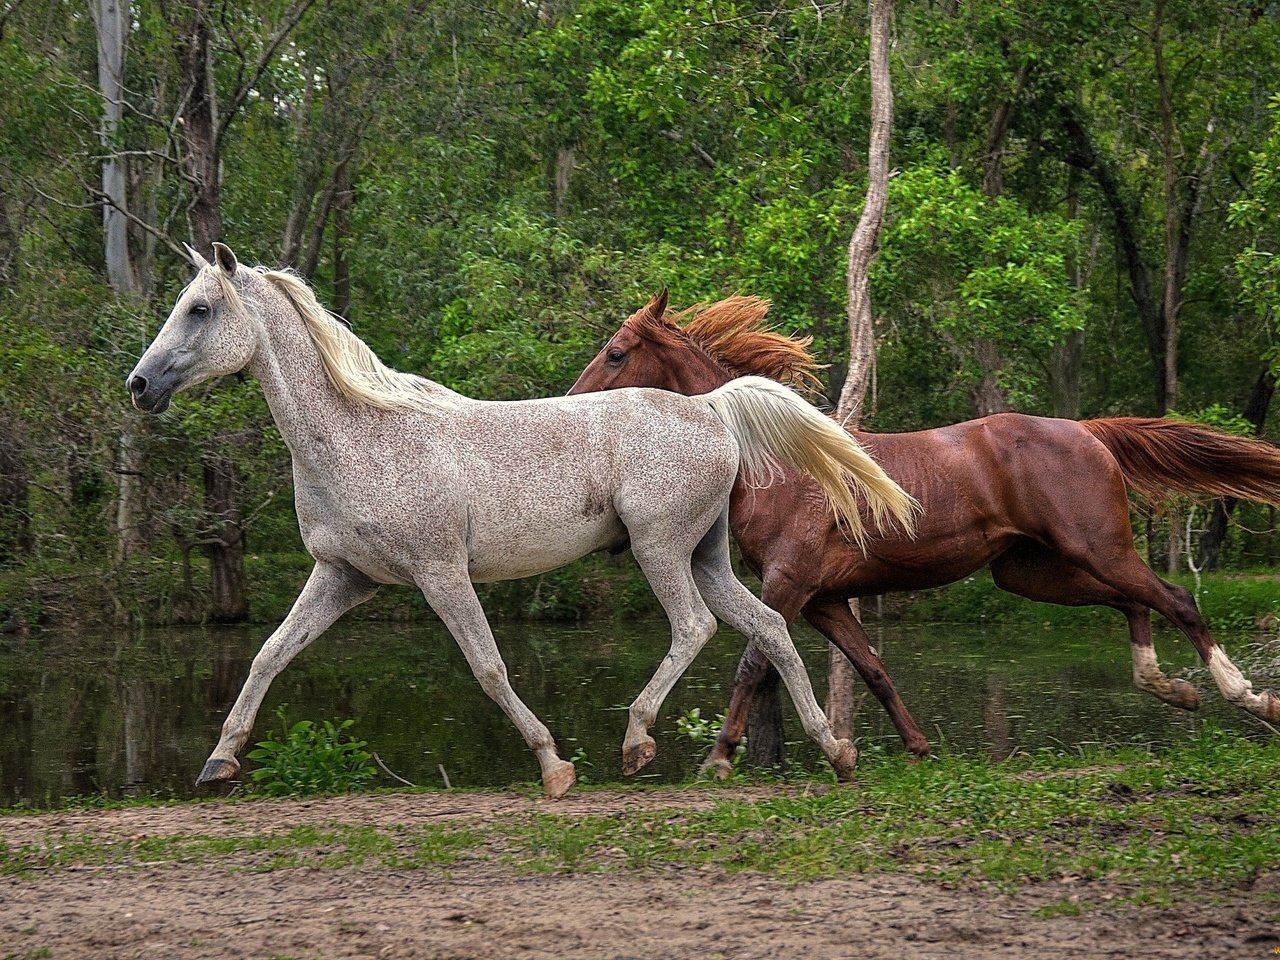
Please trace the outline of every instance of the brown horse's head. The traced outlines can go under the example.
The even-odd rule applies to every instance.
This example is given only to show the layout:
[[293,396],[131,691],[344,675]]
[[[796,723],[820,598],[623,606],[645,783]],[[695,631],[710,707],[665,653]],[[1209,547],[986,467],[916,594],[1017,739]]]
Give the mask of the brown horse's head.
[[665,290],[627,320],[581,374],[569,393],[576,394],[625,387],[654,387],[693,396],[707,393],[737,377],[748,375],[766,376],[807,392],[820,387],[813,372],[818,368],[808,350],[810,338],[790,338],[771,331],[764,325],[769,302],[755,297],[731,297],[706,307],[697,306],[671,316],[666,313],[667,295]]

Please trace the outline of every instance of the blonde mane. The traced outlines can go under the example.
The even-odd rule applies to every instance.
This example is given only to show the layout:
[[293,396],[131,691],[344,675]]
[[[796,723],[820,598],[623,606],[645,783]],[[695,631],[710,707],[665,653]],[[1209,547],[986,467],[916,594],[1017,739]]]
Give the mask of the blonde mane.
[[822,368],[809,351],[812,337],[790,337],[775,331],[766,322],[770,301],[754,296],[734,296],[709,305],[696,305],[683,311],[656,316],[646,309],[629,318],[625,325],[638,335],[655,342],[668,345],[686,344],[696,347],[717,364],[735,375],[758,375],[777,381],[809,394],[821,392],[822,386],[815,373]]
[[[291,272],[256,267],[252,270],[283,293],[304,321],[306,329],[316,347],[329,380],[342,396],[355,402],[386,410],[409,409],[428,411],[455,406],[459,395],[425,378],[396,371],[383,363],[370,348],[337,317],[322,306],[309,286],[302,278]],[[227,275],[214,266],[206,270],[215,277],[232,309],[244,313],[243,302]]]

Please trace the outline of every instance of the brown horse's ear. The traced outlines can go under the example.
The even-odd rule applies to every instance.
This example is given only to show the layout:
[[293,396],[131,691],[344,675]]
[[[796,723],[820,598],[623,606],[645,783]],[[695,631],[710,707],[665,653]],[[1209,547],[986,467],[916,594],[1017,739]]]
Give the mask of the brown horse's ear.
[[645,310],[655,321],[661,321],[665,314],[668,303],[668,288],[664,287],[658,294],[654,295],[646,306]]
[[219,242],[214,242],[212,246],[216,263],[225,275],[229,278],[234,275],[238,266],[238,262],[234,254],[229,247]]

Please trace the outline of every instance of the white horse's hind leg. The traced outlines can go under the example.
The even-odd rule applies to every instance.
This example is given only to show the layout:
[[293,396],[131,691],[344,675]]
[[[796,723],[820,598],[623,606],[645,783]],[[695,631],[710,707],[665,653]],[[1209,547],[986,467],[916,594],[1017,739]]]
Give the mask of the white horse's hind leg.
[[783,616],[763,603],[738,580],[732,569],[728,548],[727,513],[722,515],[697,548],[693,560],[693,575],[703,598],[715,614],[756,644],[777,669],[787,687],[807,734],[819,745],[841,781],[852,780],[857,757],[857,750],[850,741],[835,738],[826,715],[816,702],[807,673],[790,637]]
[[286,618],[264,643],[254,660],[248,677],[233,707],[225,720],[219,742],[204,766],[197,782],[203,785],[231,780],[241,769],[237,757],[248,741],[258,709],[272,681],[296,655],[333,624],[344,612],[373,596],[378,586],[345,566],[318,561],[307,582]]
[[669,619],[672,630],[672,642],[668,653],[649,682],[629,708],[629,722],[623,746],[623,773],[630,777],[652,760],[656,753],[656,744],[648,732],[671,689],[716,630],[717,623],[699,594],[692,578],[688,554],[676,547],[676,553],[669,541],[659,540],[657,547],[646,542],[632,543],[633,552]]
[[418,582],[427,600],[443,621],[464,654],[473,672],[486,694],[499,705],[521,734],[538,759],[545,794],[552,800],[563,796],[575,782],[575,765],[558,757],[552,736],[546,727],[519,698],[509,683],[507,671],[478,598],[469,579],[447,574],[443,577],[425,577]]

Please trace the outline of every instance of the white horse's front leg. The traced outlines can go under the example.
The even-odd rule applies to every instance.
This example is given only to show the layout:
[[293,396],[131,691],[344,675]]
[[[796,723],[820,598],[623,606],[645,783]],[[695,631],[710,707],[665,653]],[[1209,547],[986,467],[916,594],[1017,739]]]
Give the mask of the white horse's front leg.
[[442,575],[425,576],[418,582],[428,602],[440,617],[463,652],[474,675],[487,695],[498,704],[519,731],[539,762],[545,795],[550,799],[558,799],[570,789],[575,781],[575,769],[573,764],[560,758],[549,730],[521,700],[510,685],[507,671],[482,608],[470,579],[451,570]]
[[808,676],[787,630],[784,618],[757,598],[734,576],[727,551],[727,540],[718,545],[709,537],[695,557],[693,568],[695,580],[704,600],[714,613],[756,644],[781,675],[799,715],[805,732],[818,744],[842,782],[852,781],[858,752],[851,741],[835,737],[827,718],[816,702]]
[[344,565],[318,562],[287,617],[265,642],[253,662],[249,676],[224,723],[220,740],[204,766],[197,782],[203,785],[231,780],[241,769],[237,757],[248,741],[257,712],[272,681],[292,659],[348,610],[371,597],[378,586]]

